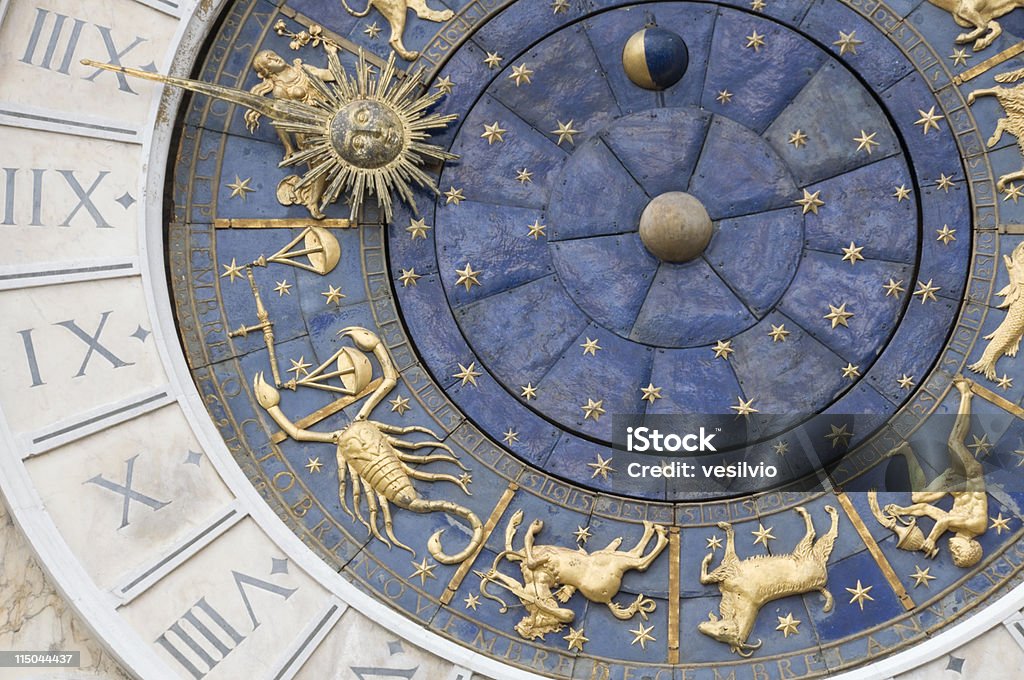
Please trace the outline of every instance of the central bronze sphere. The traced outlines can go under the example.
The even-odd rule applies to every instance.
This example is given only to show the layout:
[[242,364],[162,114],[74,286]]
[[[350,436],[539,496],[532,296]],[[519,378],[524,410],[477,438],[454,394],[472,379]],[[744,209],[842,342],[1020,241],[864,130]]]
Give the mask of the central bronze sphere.
[[402,122],[398,114],[385,104],[373,100],[360,99],[351,102],[339,110],[330,122],[330,139],[332,147],[343,160],[352,166],[370,170],[382,167],[391,162],[402,153],[404,139]]
[[651,200],[641,215],[639,229],[640,238],[647,250],[662,261],[674,263],[686,262],[701,255],[710,241],[713,233],[712,221],[702,203],[695,197],[684,192],[666,192]]

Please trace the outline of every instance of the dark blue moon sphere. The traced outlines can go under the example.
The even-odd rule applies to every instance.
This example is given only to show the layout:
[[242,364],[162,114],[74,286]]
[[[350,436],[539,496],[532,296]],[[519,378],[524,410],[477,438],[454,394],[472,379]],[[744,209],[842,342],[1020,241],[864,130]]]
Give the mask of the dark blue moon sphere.
[[688,49],[682,38],[674,32],[658,27],[651,27],[636,32],[628,40],[623,50],[622,58],[624,70],[632,82],[642,88],[652,90],[664,90],[678,82],[684,74],[688,66]]

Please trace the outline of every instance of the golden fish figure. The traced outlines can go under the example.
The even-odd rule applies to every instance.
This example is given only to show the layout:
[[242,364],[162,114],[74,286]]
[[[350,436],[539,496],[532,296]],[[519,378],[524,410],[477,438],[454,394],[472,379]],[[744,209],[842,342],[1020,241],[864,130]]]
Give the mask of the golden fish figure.
[[699,632],[731,646],[729,650],[747,658],[762,645],[762,640],[753,645],[746,642],[762,606],[767,603],[784,597],[817,591],[825,597],[824,612],[830,612],[833,606],[833,597],[827,589],[827,561],[833,549],[838,532],[838,513],[833,506],[824,506],[831,519],[831,525],[827,533],[815,542],[815,530],[809,514],[802,506],[793,509],[803,517],[807,532],[790,555],[760,555],[740,560],[735,552],[733,524],[719,521],[718,527],[726,533],[727,541],[722,563],[709,574],[708,567],[715,553],[706,554],[701,566],[700,583],[706,584],[718,583],[721,594],[720,618],[713,613],[709,613],[709,620],[698,625]]
[[[483,541],[483,524],[471,510],[450,500],[429,500],[420,497],[412,480],[452,482],[469,494],[465,481],[448,474],[426,472],[412,467],[409,463],[424,464],[440,461],[451,462],[466,470],[448,446],[437,440],[437,435],[427,428],[420,426],[399,427],[368,419],[370,413],[397,384],[398,373],[378,336],[365,328],[349,327],[339,333],[351,338],[359,351],[373,354],[381,365],[384,376],[381,383],[368,398],[351,424],[334,432],[318,432],[298,427],[280,410],[280,393],[265,381],[261,373],[255,376],[253,386],[257,400],[282,430],[295,440],[336,444],[340,499],[342,507],[353,520],[358,519],[374,537],[389,546],[393,543],[415,555],[415,551],[394,536],[390,504],[418,513],[442,512],[459,517],[470,524],[472,535],[468,545],[455,555],[446,554],[441,547],[442,528],[428,539],[427,548],[433,558],[443,564],[456,564],[472,556]],[[434,437],[434,441],[412,442],[395,437],[412,432],[420,432]],[[408,451],[427,447],[445,450],[447,454],[414,455]],[[353,514],[346,501],[348,476],[352,479]],[[360,505],[364,492],[369,513],[369,522],[364,518]],[[378,525],[382,513],[386,537],[381,534]]]
[[968,367],[972,371],[983,374],[990,380],[996,380],[996,363],[1003,355],[1015,357],[1024,331],[1024,242],[1016,246],[1010,256],[1003,256],[1010,283],[996,294],[1005,298],[998,308],[1007,310],[1006,316],[994,332],[984,337],[989,342],[980,360]]

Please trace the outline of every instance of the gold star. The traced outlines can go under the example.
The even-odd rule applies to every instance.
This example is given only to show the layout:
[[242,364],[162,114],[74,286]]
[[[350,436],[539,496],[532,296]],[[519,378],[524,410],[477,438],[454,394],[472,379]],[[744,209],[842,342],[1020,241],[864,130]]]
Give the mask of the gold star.
[[649,634],[654,629],[653,625],[645,628],[642,622],[638,624],[638,629],[630,629],[629,632],[635,636],[631,644],[632,645],[639,643],[642,649],[645,649],[646,642],[650,641],[652,642],[657,640]]
[[848,364],[842,369],[842,373],[844,378],[848,378],[854,380],[861,375],[859,371],[859,366],[855,366],[848,362]]
[[917,282],[918,290],[914,291],[913,295],[920,295],[922,305],[928,300],[937,301],[934,293],[942,288],[932,285],[932,278],[926,283],[922,283],[920,280]]
[[603,479],[607,480],[610,473],[614,473],[615,469],[610,466],[613,461],[613,458],[603,459],[601,454],[597,454],[597,462],[587,464],[588,466],[593,468],[592,479],[600,475]]
[[937,187],[941,189],[946,193],[948,193],[949,189],[955,186],[951,176],[946,176],[943,172],[939,178],[936,182]]
[[1021,197],[1024,197],[1024,188],[1018,187],[1015,183],[1011,183],[1004,189],[1005,195],[1003,199],[1004,201],[1011,200],[1016,204]]
[[525,167],[517,171],[517,176],[516,178],[521,184],[530,183],[532,182],[532,177],[533,173],[529,171]]
[[590,640],[584,636],[584,628],[577,630],[569,626],[569,633],[562,638],[568,642],[567,650],[572,651],[573,649],[583,652],[583,645]]
[[826,439],[832,441],[832,447],[834,448],[841,445],[848,445],[849,441],[853,434],[853,431],[847,431],[847,426],[845,423],[840,427],[838,428],[834,425],[830,425],[831,431],[829,434],[824,435]]
[[786,336],[790,335],[790,331],[786,330],[783,324],[777,325],[771,324],[771,330],[767,334],[772,338],[773,342],[786,342]]
[[410,409],[410,400],[401,396],[398,396],[388,402],[391,406],[391,412],[397,412],[400,416]]
[[897,379],[897,383],[901,389],[911,389],[915,384],[912,377],[904,373],[901,378]]
[[569,6],[568,0],[554,0],[551,4],[552,9],[554,14],[559,14],[568,12]]
[[236,178],[234,182],[224,185],[228,188],[232,190],[229,198],[241,197],[244,202],[247,198],[247,193],[255,191],[250,185],[251,177],[242,180],[236,173]]
[[471,593],[464,599],[465,607],[467,609],[471,609],[475,611],[479,604],[479,596]]
[[915,564],[915,572],[909,576],[915,580],[914,588],[924,585],[925,587],[929,587],[929,581],[935,579],[935,576],[930,575],[930,567],[922,570],[919,566]]
[[585,412],[584,420],[591,418],[598,422],[601,415],[605,414],[605,409],[603,409],[603,400],[599,400],[595,401],[589,398],[586,405],[579,407]]
[[972,434],[972,443],[966,446],[971,449],[973,454],[976,458],[981,457],[983,458],[989,455],[992,445],[987,438],[987,432],[980,439],[976,436]]
[[287,284],[287,280],[283,280],[275,283],[277,284],[273,290],[278,293],[280,298],[286,295],[290,295],[291,284]]
[[454,86],[450,76],[445,76],[437,80],[434,85],[438,92],[446,95],[451,94]]
[[531,383],[526,384],[528,385],[521,386],[521,397],[528,401],[536,397],[537,393],[537,388],[533,387]]
[[788,451],[788,441],[780,440],[773,445],[773,449],[777,455],[785,455]]
[[845,588],[852,596],[848,604],[858,603],[861,611],[863,611],[865,600],[870,601],[874,601],[868,592],[874,587],[872,586],[863,587],[860,580],[858,579],[855,588]]
[[765,44],[764,35],[759,35],[755,29],[750,36],[746,36],[747,43],[745,47],[752,49],[757,53]]
[[381,31],[381,29],[377,23],[373,22],[365,27],[363,30],[364,33],[368,35],[371,40],[376,39]]
[[706,549],[714,551],[722,547],[722,539],[716,535],[717,536],[706,537]]
[[798,625],[802,622],[799,620],[794,618],[792,612],[789,612],[786,617],[777,617],[779,623],[775,630],[783,631],[784,638],[788,638],[788,634],[798,634]]
[[443,193],[446,198],[445,205],[454,203],[454,205],[458,206],[462,200],[466,200],[461,188],[456,188],[451,185],[449,190]]
[[503,134],[507,132],[507,130],[500,127],[500,123],[497,121],[490,125],[484,125],[484,132],[481,137],[488,140],[489,145],[493,144],[496,140],[498,142],[503,142]]
[[471,362],[469,366],[465,366],[460,363],[458,364],[460,371],[453,375],[452,377],[460,379],[462,381],[461,385],[464,386],[471,383],[476,388],[478,385],[475,379],[483,374],[475,369],[475,362]]
[[1012,386],[1013,379],[1004,373],[1002,377],[998,378],[996,382],[997,387],[1001,388],[1005,390],[1010,389]]
[[861,132],[861,136],[853,139],[853,141],[858,142],[857,151],[864,150],[870,155],[872,153],[873,147],[881,145],[874,139],[877,133],[878,132],[866,133],[862,128]]
[[539,224],[539,218],[534,223],[528,226],[528,235],[536,240],[542,236],[546,236],[546,231],[545,233],[546,225]]
[[766,4],[763,0],[752,0],[751,5],[751,9],[755,11],[760,11],[765,8]]
[[731,340],[722,341],[718,340],[712,349],[715,354],[715,358],[720,358],[728,360],[731,353],[736,352],[731,346]]
[[534,71],[528,68],[527,64],[525,62],[517,66],[513,66],[512,73],[508,75],[508,78],[514,80],[517,88],[518,87],[523,84],[531,84],[531,76],[533,75]]
[[860,254],[863,249],[863,246],[857,247],[853,241],[851,241],[850,246],[846,248],[842,248],[843,256],[842,261],[849,261],[853,265],[859,260],[864,260],[865,258]]
[[575,538],[578,543],[586,543],[588,539],[592,536],[592,532],[590,531],[589,526],[585,527],[578,525],[577,529],[574,533]]
[[232,283],[237,278],[243,278],[242,268],[236,264],[236,260],[234,257],[229,265],[222,265],[225,270],[220,276],[222,277],[228,277]]
[[818,214],[818,208],[825,205],[824,201],[820,199],[821,190],[820,190],[813,193],[813,194],[804,189],[802,199],[796,199],[795,203],[802,206],[802,214],[812,213],[816,215]]
[[831,321],[831,328],[834,329],[839,325],[848,327],[848,320],[855,315],[851,312],[846,311],[846,302],[837,307],[831,304],[828,305],[830,310],[828,314],[824,315],[824,319]]
[[905,288],[901,286],[904,280],[894,281],[891,277],[888,284],[883,284],[883,287],[886,291],[886,297],[891,296],[899,298],[900,293],[905,292]]
[[741,397],[737,396],[738,404],[730,406],[729,408],[736,411],[739,416],[747,416],[753,413],[758,413],[758,410],[752,407],[753,398],[745,401]]
[[733,96],[727,89],[720,90],[715,99],[722,104],[726,104],[730,102]]
[[291,366],[288,370],[288,372],[293,372],[296,378],[300,377],[300,375],[308,375],[308,369],[313,365],[304,361],[304,356],[300,356],[298,361],[290,359]]
[[596,356],[596,351],[603,349],[598,345],[598,341],[594,339],[587,337],[586,342],[578,345],[583,348],[583,354],[584,356],[588,354],[592,356]]
[[510,425],[508,430],[504,433],[503,440],[506,444],[510,446],[519,440],[518,436],[518,432],[514,431]]
[[777,538],[772,535],[772,527],[765,529],[759,521],[758,529],[750,532],[755,536],[754,545],[761,543],[767,548],[769,540],[774,540]]
[[425,585],[427,577],[436,579],[436,575],[433,574],[433,570],[438,565],[434,564],[428,564],[428,558],[425,557],[419,564],[412,562],[413,567],[417,570],[407,578],[411,578],[409,579],[419,577],[421,581],[421,585]]
[[404,288],[411,284],[415,286],[421,275],[416,274],[414,268],[407,269],[401,269],[401,275],[399,279],[402,283]]
[[663,398],[661,393],[662,387],[655,387],[650,381],[649,384],[646,388],[641,388],[642,394],[642,400],[647,401],[652,404],[656,401],[655,400]]
[[942,241],[944,245],[948,245],[950,241],[956,240],[955,233],[957,229],[950,229],[945,223],[941,230],[936,230],[938,236],[936,240]]
[[340,288],[329,285],[328,291],[320,294],[326,297],[326,304],[340,303],[340,299],[347,297],[343,294],[342,295]]
[[1010,531],[1008,524],[1012,518],[1003,518],[1001,511],[996,518],[991,518],[990,516],[991,524],[990,529],[996,529],[997,535],[1001,535],[1004,530]]
[[895,188],[895,192],[893,195],[897,200],[897,202],[901,202],[908,199],[911,194],[911,190],[906,187],[905,184],[901,184],[900,186]]
[[314,458],[308,458],[305,466],[310,473],[313,474],[320,472],[323,466],[318,456]]
[[955,48],[952,55],[948,56],[953,61],[953,65],[956,66],[961,65],[966,66],[967,59],[969,59],[971,55],[967,55],[966,48],[961,48],[957,49]]
[[433,228],[425,224],[425,218],[416,220],[410,219],[410,225],[405,230],[410,233],[412,241],[418,238],[426,239],[426,231]]
[[464,486],[469,486],[472,482],[472,475],[468,473],[464,473],[459,476],[460,483]]
[[929,129],[939,130],[938,121],[942,120],[944,116],[935,114],[935,107],[933,106],[928,110],[930,111],[919,110],[919,115],[922,117],[913,124],[923,126],[923,134],[927,135]]
[[1018,467],[1024,466],[1024,450],[1014,450],[1013,453],[1019,457],[1018,461],[1017,466]]
[[488,68],[493,70],[498,67],[503,58],[496,53],[488,52],[485,59],[483,61],[488,67]]
[[808,137],[802,130],[798,129],[789,135],[788,143],[793,145],[795,148],[799,149],[807,144]]
[[579,134],[580,131],[574,128],[574,120],[570,119],[567,123],[563,123],[559,120],[557,121],[558,129],[551,131],[551,134],[558,135],[557,145],[561,145],[563,141],[567,140],[570,144],[574,144],[574,135]]
[[856,38],[855,35],[856,31],[852,31],[848,34],[842,31],[839,31],[839,39],[831,44],[839,47],[839,55],[841,56],[849,52],[850,53],[856,55],[857,53],[856,47],[864,43]]
[[468,293],[473,285],[481,285],[477,277],[482,274],[482,270],[476,271],[473,270],[471,264],[467,261],[465,268],[461,270],[457,269],[455,270],[458,276],[455,286],[463,285]]

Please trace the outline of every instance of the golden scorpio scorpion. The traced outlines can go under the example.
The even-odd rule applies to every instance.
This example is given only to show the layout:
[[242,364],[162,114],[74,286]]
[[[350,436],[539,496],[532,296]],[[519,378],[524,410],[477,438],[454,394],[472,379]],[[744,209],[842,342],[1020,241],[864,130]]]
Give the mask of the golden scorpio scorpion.
[[[258,402],[286,434],[297,441],[332,443],[336,445],[339,483],[339,496],[343,509],[354,521],[359,520],[374,537],[390,546],[394,544],[415,555],[415,551],[394,536],[390,504],[419,513],[440,511],[460,517],[471,524],[472,537],[467,547],[454,555],[445,554],[441,546],[442,528],[428,539],[427,550],[441,564],[457,564],[471,556],[483,541],[483,526],[478,517],[468,508],[447,500],[429,500],[420,497],[411,480],[452,482],[470,495],[465,482],[449,474],[424,472],[408,465],[443,461],[456,464],[463,470],[467,470],[448,446],[437,440],[437,435],[428,428],[416,425],[401,427],[368,419],[371,412],[397,384],[399,374],[379,337],[365,328],[351,327],[338,332],[340,336],[349,337],[360,351],[374,354],[384,374],[381,384],[373,391],[349,425],[333,432],[318,432],[298,427],[280,410],[280,393],[265,381],[261,372],[254,377],[253,387]],[[433,440],[413,442],[394,437],[415,432],[428,434]],[[405,451],[423,448],[443,449],[447,454],[414,455]],[[352,497],[355,515],[349,507],[346,498],[346,479],[352,477]],[[364,492],[370,520],[365,519],[360,506]],[[386,538],[378,530],[379,513],[383,515]]]

